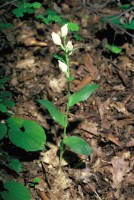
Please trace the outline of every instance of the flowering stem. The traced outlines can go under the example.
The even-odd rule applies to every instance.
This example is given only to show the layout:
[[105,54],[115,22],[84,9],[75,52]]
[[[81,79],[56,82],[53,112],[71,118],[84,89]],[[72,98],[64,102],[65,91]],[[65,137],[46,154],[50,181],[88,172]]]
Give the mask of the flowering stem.
[[[67,127],[68,123],[69,107],[70,91],[70,80],[69,82],[70,74],[70,69],[69,56],[67,51],[66,50],[64,51],[65,53],[66,63],[68,67],[68,74],[67,81],[68,79],[67,84],[67,101],[66,108],[65,119],[65,123],[63,135],[63,139],[65,139],[67,136]],[[59,165],[59,169],[61,169],[61,165],[62,159],[65,149],[65,145],[61,142],[60,149],[60,156]],[[64,48],[65,48],[66,42],[64,39]]]

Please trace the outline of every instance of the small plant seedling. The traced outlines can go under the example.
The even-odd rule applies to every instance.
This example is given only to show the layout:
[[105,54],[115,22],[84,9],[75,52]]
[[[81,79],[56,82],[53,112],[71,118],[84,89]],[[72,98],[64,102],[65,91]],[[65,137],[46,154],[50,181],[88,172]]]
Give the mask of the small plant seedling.
[[39,179],[41,178],[35,177],[31,183],[28,185],[33,188],[34,186],[35,188],[35,185],[39,184],[41,180]]
[[122,48],[119,47],[119,46],[107,44],[105,46],[106,50],[107,49],[113,53],[116,54],[120,54],[122,52]]
[[35,13],[36,9],[39,9],[42,5],[42,4],[38,2],[30,3],[20,2],[18,5],[18,7],[12,10],[12,13],[18,18],[19,18],[23,17],[25,13],[30,14],[31,14]]
[[99,84],[88,84],[85,86],[79,91],[73,94],[71,94],[70,89],[70,85],[73,79],[74,79],[70,74],[70,57],[75,50],[76,50],[73,46],[72,41],[67,41],[68,28],[68,24],[65,24],[61,29],[61,36],[54,32],[52,34],[52,39],[55,44],[64,52],[64,56],[55,55],[55,56],[58,60],[60,70],[64,73],[67,80],[67,94],[66,111],[64,114],[56,108],[56,107],[53,103],[48,100],[38,100],[39,103],[48,110],[52,118],[57,122],[63,127],[63,136],[60,142],[60,149],[59,168],[61,169],[62,158],[67,146],[68,147],[71,148],[74,152],[78,154],[89,155],[93,153],[93,151],[89,144],[85,141],[79,137],[75,136],[67,136],[67,131],[68,121],[69,111],[72,106],[87,99],[89,96],[99,88]]

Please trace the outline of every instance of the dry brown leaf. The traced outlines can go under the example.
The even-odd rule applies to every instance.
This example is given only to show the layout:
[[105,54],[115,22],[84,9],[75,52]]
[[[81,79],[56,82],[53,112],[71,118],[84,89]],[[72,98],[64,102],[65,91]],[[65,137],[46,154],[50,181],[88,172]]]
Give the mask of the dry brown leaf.
[[105,102],[101,102],[100,98],[98,98],[100,97],[96,98],[96,100],[98,107],[99,112],[101,119],[101,120],[105,117],[103,116],[107,114],[109,109],[110,109],[110,102],[111,104],[110,99],[109,97]]
[[[41,154],[40,160],[45,163],[49,165],[50,168],[54,168],[59,166],[59,157],[57,155],[58,147],[53,145],[51,145],[51,149],[45,152],[41,152],[40,156]],[[62,166],[64,166],[68,164],[63,158],[62,161]]]
[[[78,91],[83,88],[86,84],[88,84],[92,82],[92,77],[89,75],[88,75],[84,76],[84,78],[80,81],[78,81],[77,85],[78,84],[76,88],[76,91]],[[74,82],[75,82],[75,81],[74,80]]]
[[86,120],[85,120],[81,123],[80,123],[79,127],[80,129],[90,133],[94,135],[99,136],[100,132],[99,134],[98,125],[96,122],[90,122]]
[[120,64],[119,62],[118,67],[122,70],[127,70],[134,71],[134,66],[133,61],[132,63],[128,56],[121,56],[120,59]]
[[126,108],[125,109],[124,103],[115,101],[114,103],[113,101],[110,105],[110,107],[115,109],[119,112],[124,114],[128,116],[130,115]]
[[52,91],[55,92],[61,93],[62,92],[67,81],[67,80],[63,75],[57,79],[56,78],[52,78],[49,82],[49,85]]
[[119,141],[119,138],[118,138],[112,134],[110,134],[112,133],[108,134],[107,139],[114,143],[115,144],[121,147],[123,144],[123,143]]
[[93,59],[89,53],[86,53],[82,55],[82,58],[80,58],[80,63],[83,64],[84,64],[85,68],[85,70],[89,72],[91,77],[92,77],[93,80],[98,80],[100,77],[99,71],[98,70],[94,64],[94,60]]
[[121,187],[121,184],[125,175],[130,171],[129,161],[127,160],[123,157],[114,157],[111,159],[112,167],[113,165],[112,172],[113,178],[112,176],[113,182],[112,187],[118,189]]
[[30,58],[24,59],[17,62],[15,67],[19,69],[28,68],[32,68],[33,67],[35,63],[35,59],[32,57]]
[[47,43],[36,40],[36,38],[32,37],[28,37],[24,39],[23,42],[25,45],[26,46],[47,46]]

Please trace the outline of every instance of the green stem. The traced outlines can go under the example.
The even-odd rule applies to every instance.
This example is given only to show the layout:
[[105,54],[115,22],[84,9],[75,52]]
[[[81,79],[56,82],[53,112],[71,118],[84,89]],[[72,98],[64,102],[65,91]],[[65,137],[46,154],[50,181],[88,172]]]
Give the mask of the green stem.
[[[66,63],[68,67],[68,74],[67,81],[68,79],[67,86],[67,92],[68,90],[67,95],[67,101],[66,108],[65,119],[65,123],[63,135],[63,139],[65,139],[67,136],[67,127],[68,123],[69,107],[70,91],[70,80],[69,82],[70,74],[70,69],[69,56],[67,51],[65,50],[65,53]],[[60,149],[60,156],[59,165],[59,169],[61,169],[62,160],[65,149],[65,146],[62,142],[61,140]],[[66,49],[66,40],[64,37],[64,48]]]

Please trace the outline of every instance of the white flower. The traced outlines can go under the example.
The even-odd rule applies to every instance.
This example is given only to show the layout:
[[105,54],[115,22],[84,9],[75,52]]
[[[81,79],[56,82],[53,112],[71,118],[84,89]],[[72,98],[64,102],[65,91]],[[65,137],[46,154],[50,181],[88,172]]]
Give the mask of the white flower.
[[68,41],[67,45],[66,46],[66,50],[68,51],[72,51],[73,49],[72,41]]
[[55,44],[58,45],[62,46],[61,38],[60,37],[57,33],[53,32],[52,32],[51,36],[52,34],[52,39]]
[[61,37],[66,37],[68,33],[68,24],[65,24],[61,29]]
[[64,63],[62,61],[58,60],[59,64],[59,67],[62,72],[67,73],[68,66]]

